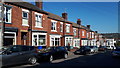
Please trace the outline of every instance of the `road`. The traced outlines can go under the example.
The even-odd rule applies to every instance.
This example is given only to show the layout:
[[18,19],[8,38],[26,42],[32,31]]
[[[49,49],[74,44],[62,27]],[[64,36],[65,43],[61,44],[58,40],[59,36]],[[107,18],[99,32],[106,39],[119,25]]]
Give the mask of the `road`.
[[107,52],[103,53],[105,52],[100,52],[95,54],[91,54],[83,56],[84,55],[73,55],[71,52],[70,54],[68,58],[69,59],[61,59],[55,60],[52,62],[51,63],[47,62],[41,62],[39,65],[39,63],[35,65],[27,65],[29,64],[25,65],[22,65],[11,67],[8,68],[120,68],[120,58],[113,58],[111,55],[110,51],[109,51]]

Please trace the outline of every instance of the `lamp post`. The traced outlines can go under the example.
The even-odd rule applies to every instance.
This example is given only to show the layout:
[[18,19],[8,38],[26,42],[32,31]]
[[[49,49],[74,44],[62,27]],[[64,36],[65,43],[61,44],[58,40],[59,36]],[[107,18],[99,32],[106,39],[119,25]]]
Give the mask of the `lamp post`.
[[4,5],[3,2],[4,4],[3,0],[2,0],[0,4],[0,49],[4,44]]

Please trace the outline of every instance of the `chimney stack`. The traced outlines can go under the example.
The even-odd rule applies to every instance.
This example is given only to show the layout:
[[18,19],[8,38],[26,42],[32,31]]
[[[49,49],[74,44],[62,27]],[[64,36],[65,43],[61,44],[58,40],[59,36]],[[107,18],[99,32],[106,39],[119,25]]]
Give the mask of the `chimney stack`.
[[36,6],[40,8],[42,11],[43,7],[43,1],[41,0],[35,0],[35,2]]
[[78,19],[77,22],[78,25],[81,25],[81,19]]
[[95,31],[95,33],[98,33],[98,31]]
[[88,26],[86,27],[90,29],[90,25],[86,25]]
[[62,17],[66,20],[68,19],[67,16],[69,14],[65,13],[62,13]]

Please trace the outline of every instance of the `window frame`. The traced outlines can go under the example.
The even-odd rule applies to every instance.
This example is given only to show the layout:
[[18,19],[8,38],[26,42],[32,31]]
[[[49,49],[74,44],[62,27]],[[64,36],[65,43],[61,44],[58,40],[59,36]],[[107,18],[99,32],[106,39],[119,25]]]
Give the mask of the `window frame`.
[[73,29],[74,36],[77,36],[77,30],[78,29],[74,28]]
[[70,33],[70,24],[66,24],[66,33]]
[[[51,20],[51,25],[52,23],[51,28],[52,33],[53,32],[57,32],[57,21],[53,20]],[[54,28],[54,29],[53,30],[53,28]]]
[[60,22],[60,32],[63,32],[63,22]]
[[[5,18],[4,16],[5,22],[6,23],[11,24],[12,22],[11,23],[12,19],[12,7],[6,6],[3,8],[5,9],[4,12]],[[6,20],[7,15],[8,17],[7,13],[8,14],[6,10],[8,7],[10,9],[9,14],[10,14],[10,18],[7,18],[11,20],[8,20],[8,23]]]
[[82,36],[85,36],[85,31],[82,31]]
[[[22,9],[22,22],[22,26],[29,26],[29,10],[25,9]],[[27,13],[27,17],[23,17],[23,12]],[[25,24],[23,23],[24,21],[25,19],[27,22],[27,24]]]
[[[40,13],[35,12],[35,27],[37,27],[37,28],[43,28],[43,14],[40,14]],[[38,15],[38,17],[36,18],[36,15]],[[41,23],[41,25],[37,25]],[[40,17],[42,17],[40,18]],[[36,19],[38,19],[36,20]]]

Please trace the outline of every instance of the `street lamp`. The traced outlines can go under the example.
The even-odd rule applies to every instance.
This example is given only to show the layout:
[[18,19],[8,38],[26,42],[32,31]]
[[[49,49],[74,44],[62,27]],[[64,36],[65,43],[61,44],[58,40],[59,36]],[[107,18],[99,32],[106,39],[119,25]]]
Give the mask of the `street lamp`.
[[0,47],[1,49],[4,44],[4,6],[3,2],[4,4],[3,0],[2,0],[0,4]]

